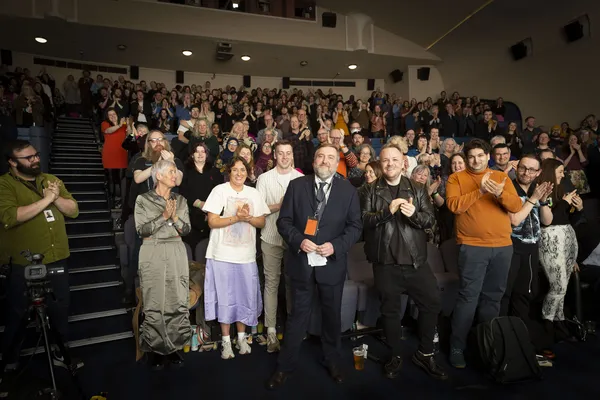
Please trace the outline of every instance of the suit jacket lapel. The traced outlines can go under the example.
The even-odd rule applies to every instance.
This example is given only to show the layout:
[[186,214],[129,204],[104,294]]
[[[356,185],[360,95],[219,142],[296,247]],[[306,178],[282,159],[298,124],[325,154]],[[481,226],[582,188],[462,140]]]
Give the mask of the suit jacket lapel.
[[313,175],[310,175],[305,178],[306,182],[305,187],[307,193],[307,197],[309,200],[310,205],[314,213],[316,210],[316,197],[314,188],[314,184],[315,180]]

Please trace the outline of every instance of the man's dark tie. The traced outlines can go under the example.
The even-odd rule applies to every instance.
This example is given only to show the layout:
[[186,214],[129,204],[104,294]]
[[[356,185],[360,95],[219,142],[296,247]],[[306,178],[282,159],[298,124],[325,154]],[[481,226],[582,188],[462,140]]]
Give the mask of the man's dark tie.
[[322,214],[325,207],[325,198],[326,200],[325,191],[325,186],[328,184],[325,182],[319,182],[319,186],[316,197],[317,202],[317,206],[316,219],[320,221]]

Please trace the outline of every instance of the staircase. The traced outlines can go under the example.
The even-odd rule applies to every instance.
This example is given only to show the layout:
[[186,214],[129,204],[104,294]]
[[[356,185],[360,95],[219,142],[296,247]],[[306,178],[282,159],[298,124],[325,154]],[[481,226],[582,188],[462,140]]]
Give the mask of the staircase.
[[69,325],[70,347],[76,347],[129,338],[133,336],[131,330],[131,314],[121,304],[122,284],[110,207],[106,191],[105,177],[97,139],[90,121],[86,119],[62,118],[58,119],[53,137],[49,172],[61,179],[69,191],[78,202],[80,213],[78,219],[66,219],[66,227],[71,255],[68,261],[71,296]]

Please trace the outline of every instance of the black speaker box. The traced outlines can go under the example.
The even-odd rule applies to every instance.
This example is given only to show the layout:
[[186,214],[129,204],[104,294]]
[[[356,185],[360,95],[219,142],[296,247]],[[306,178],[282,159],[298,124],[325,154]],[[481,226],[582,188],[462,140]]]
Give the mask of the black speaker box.
[[515,61],[521,60],[527,56],[527,47],[525,43],[521,42],[520,42],[510,47],[510,49],[512,56]]
[[576,41],[580,39],[584,36],[583,28],[584,30],[584,28],[580,21],[575,21],[565,26],[564,25],[564,30],[567,40],[568,43]]
[[367,82],[367,90],[371,91],[375,90],[375,79],[368,79]]
[[325,27],[332,28],[336,28],[337,20],[337,14],[332,12],[324,12],[322,15],[322,26]]
[[289,89],[290,85],[290,78],[288,77],[283,77],[282,80],[282,88],[285,89]]
[[429,80],[430,72],[430,68],[428,67],[422,67],[417,70],[417,78],[422,81],[427,81]]
[[179,70],[177,71],[176,72],[176,83],[179,84],[184,84],[184,71]]
[[0,58],[1,62],[0,63],[4,65],[11,66],[13,65],[12,55],[12,51],[11,50],[1,49],[0,52]]
[[251,77],[252,76],[247,75],[243,76],[243,86],[246,88],[250,88],[251,86]]
[[134,80],[138,80],[139,78],[139,67],[137,66],[130,66],[130,78]]
[[392,71],[389,76],[391,76],[390,77],[394,84],[403,80],[403,72],[398,69]]

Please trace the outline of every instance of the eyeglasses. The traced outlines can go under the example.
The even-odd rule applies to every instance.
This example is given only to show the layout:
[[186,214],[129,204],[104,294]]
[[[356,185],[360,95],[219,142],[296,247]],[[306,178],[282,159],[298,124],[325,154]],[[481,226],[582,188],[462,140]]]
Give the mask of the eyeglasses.
[[38,152],[34,154],[29,156],[18,157],[14,157],[14,159],[24,159],[31,163],[32,162],[37,159],[41,159],[41,153]]
[[165,139],[163,138],[150,138],[152,139],[147,139],[152,143],[156,143],[165,141]]
[[518,172],[524,173],[522,172],[524,172],[528,174],[534,174],[540,170],[538,169],[531,168],[527,168],[520,166],[517,168]]
[[330,139],[333,141],[340,141],[341,139],[341,137],[331,137],[330,135]]

